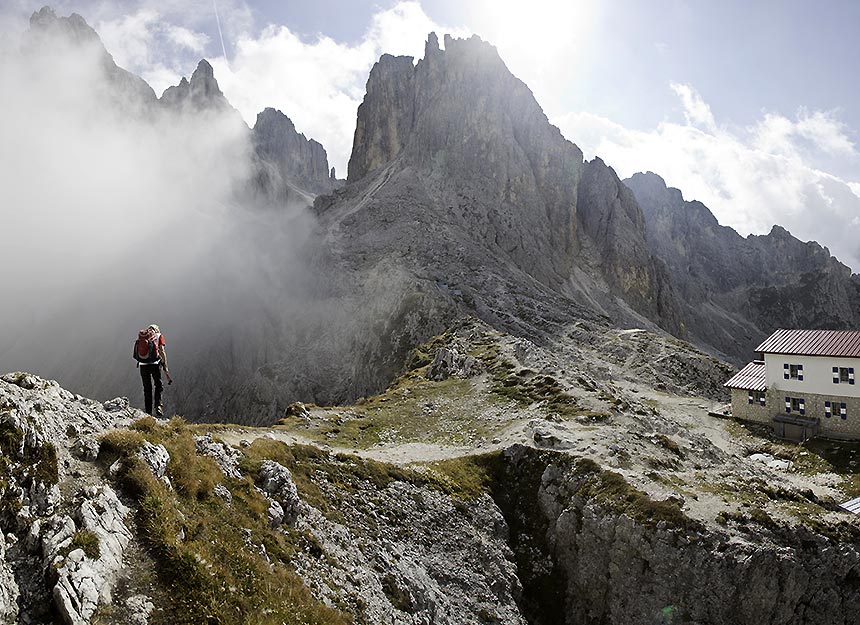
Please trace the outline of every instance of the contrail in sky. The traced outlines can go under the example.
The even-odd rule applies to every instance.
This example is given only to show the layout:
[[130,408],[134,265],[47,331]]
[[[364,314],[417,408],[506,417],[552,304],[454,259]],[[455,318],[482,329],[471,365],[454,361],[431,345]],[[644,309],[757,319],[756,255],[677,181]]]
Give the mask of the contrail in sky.
[[220,20],[218,12],[216,0],[213,0],[213,7],[215,12],[216,22],[218,30],[224,58],[226,64],[229,70],[229,62],[227,57],[226,50],[224,43],[223,35],[221,27]]

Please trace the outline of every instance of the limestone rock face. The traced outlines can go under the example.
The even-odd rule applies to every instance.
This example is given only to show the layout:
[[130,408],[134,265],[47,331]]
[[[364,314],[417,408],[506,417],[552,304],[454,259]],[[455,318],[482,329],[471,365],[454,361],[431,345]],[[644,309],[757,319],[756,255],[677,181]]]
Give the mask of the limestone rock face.
[[580,239],[588,239],[590,244],[582,245],[596,250],[607,284],[633,308],[677,336],[684,336],[685,329],[665,265],[654,257],[647,243],[645,219],[633,193],[619,179],[612,168],[608,167],[601,159],[597,158],[585,164],[578,197],[578,216]]
[[[568,322],[603,315],[636,327],[662,327],[683,336],[668,280],[646,246],[643,217],[634,198],[602,162],[584,165],[581,151],[550,124],[527,86],[509,72],[494,47],[475,37],[463,40],[446,37],[444,51],[432,34],[417,65],[408,57],[383,56],[370,72],[366,95],[359,109],[347,186],[317,199],[314,206],[326,244],[318,256],[319,275],[336,274],[334,289],[360,301],[375,282],[387,285],[365,304],[377,317],[395,322],[376,325],[370,337],[382,336],[382,342],[399,351],[401,361],[410,346],[430,337],[439,324],[468,312],[499,328],[543,341]],[[360,338],[348,351],[360,352],[358,370],[390,371]]]
[[58,580],[53,590],[54,600],[67,625],[87,625],[98,606],[111,603],[111,587],[117,572],[123,564],[123,553],[131,538],[131,533],[124,521],[130,511],[120,502],[112,489],[105,485],[88,489],[79,511],[79,525],[98,539],[99,553],[97,558],[89,558],[82,549],[74,549],[64,558],[56,556],[56,551],[52,554],[46,554],[57,568]]
[[[68,392],[56,383],[30,374],[17,372],[0,376],[0,429],[3,433],[0,456],[2,510],[0,514],[0,583],[0,622],[51,622],[51,610],[69,624],[88,624],[97,607],[110,602],[112,589],[123,563],[123,553],[132,536],[125,521],[129,511],[119,500],[113,490],[87,466],[95,458],[90,454],[77,459],[70,452],[83,440],[92,440],[107,429],[127,424],[143,414],[132,409],[123,414],[108,411],[99,403]],[[85,532],[98,547],[98,558],[73,545],[76,537]]]
[[461,40],[445,36],[445,51],[439,49],[437,38],[431,33],[426,45],[424,58],[413,67],[412,58],[383,55],[370,73],[365,100],[360,104],[348,178],[353,183],[389,164],[395,169],[414,168],[416,176],[438,204],[441,219],[468,226],[477,240],[489,245],[544,283],[559,284],[571,273],[570,256],[575,250],[576,194],[582,166],[582,152],[550,124],[527,86],[509,72],[494,47],[477,37]]
[[164,106],[180,110],[199,111],[213,110],[218,111],[234,110],[221,91],[214,74],[214,70],[207,60],[202,59],[193,73],[190,80],[183,77],[178,85],[168,87],[161,96],[160,103]]
[[280,111],[272,108],[267,108],[258,115],[252,131],[252,139],[255,151],[259,159],[271,167],[274,172],[263,172],[264,175],[279,175],[283,183],[283,188],[295,187],[311,193],[315,195],[332,191],[338,185],[333,173],[333,168],[329,169],[326,151],[320,143],[298,132],[290,119]]
[[778,327],[849,329],[860,326],[860,279],[816,242],[800,242],[781,226],[775,226],[768,235],[743,237],[730,228],[720,225],[707,207],[700,202],[684,200],[680,191],[666,186],[662,178],[650,172],[636,175],[624,182],[634,192],[644,213],[649,247],[668,267],[672,286],[679,297],[683,320],[695,341],[738,362],[748,360],[755,346],[768,334]]
[[45,55],[42,59],[48,59],[52,55],[56,55],[63,59],[67,59],[70,53],[79,55],[81,60],[87,62],[96,61],[97,71],[102,83],[93,86],[119,110],[134,115],[147,115],[156,102],[156,95],[150,86],[141,78],[117,66],[112,57],[105,48],[96,32],[79,14],[73,13],[67,17],[58,17],[50,7],[46,6],[31,15],[29,23],[30,27],[25,36],[23,46],[25,53],[32,55]]
[[290,470],[275,461],[266,460],[261,463],[259,474],[263,490],[274,499],[281,509],[281,520],[294,527],[300,511],[301,501]]

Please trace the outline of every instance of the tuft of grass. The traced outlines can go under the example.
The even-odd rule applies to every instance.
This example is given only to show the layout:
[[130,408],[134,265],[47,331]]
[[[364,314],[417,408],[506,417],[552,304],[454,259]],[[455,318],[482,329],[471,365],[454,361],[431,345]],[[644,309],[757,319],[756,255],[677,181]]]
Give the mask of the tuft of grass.
[[653,526],[663,522],[669,527],[701,532],[704,528],[701,523],[687,516],[681,509],[683,502],[678,498],[670,497],[665,500],[654,500],[648,495],[629,484],[620,474],[603,469],[591,459],[581,458],[575,464],[573,470],[576,482],[576,492],[587,499],[597,501],[616,511],[624,513],[643,525]]
[[145,443],[147,439],[141,432],[134,430],[112,430],[100,436],[99,441],[100,445],[99,450],[99,454],[108,453],[125,457],[133,455]]
[[[324,557],[321,547],[307,534],[286,528],[279,530],[270,528],[267,514],[268,500],[256,489],[251,475],[238,479],[226,479],[210,458],[196,454],[192,429],[179,418],[164,425],[143,418],[126,431],[125,440],[141,437],[151,443],[165,445],[171,457],[167,474],[175,489],[155,478],[146,464],[134,455],[138,445],[118,444],[110,448],[124,460],[117,478],[123,490],[137,501],[136,528],[156,561],[164,602],[163,609],[151,615],[152,624],[188,625],[202,623],[237,625],[251,622],[266,625],[347,625],[352,622],[348,616],[316,600],[289,564],[298,549]],[[232,500],[229,504],[211,494],[216,482],[222,482],[231,490]],[[285,460],[287,454],[279,447],[260,440],[266,451]],[[257,454],[242,467],[252,470],[264,454]],[[272,562],[266,561],[254,545],[264,545]]]
[[58,553],[65,558],[68,554],[77,549],[82,549],[87,557],[93,560],[100,558],[100,545],[98,536],[90,530],[84,529],[80,529],[74,534],[70,543]]
[[494,461],[498,461],[501,457],[501,451],[477,456],[464,456],[430,463],[427,465],[431,472],[435,485],[445,492],[460,499],[471,500],[489,492],[493,477],[491,466]]

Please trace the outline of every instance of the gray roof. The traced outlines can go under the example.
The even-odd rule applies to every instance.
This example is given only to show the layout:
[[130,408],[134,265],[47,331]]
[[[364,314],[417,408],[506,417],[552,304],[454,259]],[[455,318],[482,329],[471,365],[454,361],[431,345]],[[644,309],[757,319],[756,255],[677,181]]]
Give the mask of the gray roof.
[[727,387],[755,391],[765,391],[766,387],[765,364],[757,361],[748,364],[723,385]]
[[856,514],[860,513],[860,498],[856,498],[844,503],[839,504],[840,507],[849,512]]
[[816,356],[847,357],[860,357],[860,331],[817,330],[778,329],[756,348],[756,352]]

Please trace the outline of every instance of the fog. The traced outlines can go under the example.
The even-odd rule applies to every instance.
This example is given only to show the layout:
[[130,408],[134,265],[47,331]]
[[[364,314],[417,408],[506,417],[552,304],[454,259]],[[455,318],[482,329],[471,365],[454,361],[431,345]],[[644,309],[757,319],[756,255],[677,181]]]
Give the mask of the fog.
[[257,206],[245,191],[253,169],[249,130],[234,111],[201,113],[167,111],[153,102],[143,104],[133,91],[120,89],[103,71],[103,51],[99,42],[36,42],[1,57],[0,78],[4,87],[0,108],[0,372],[23,370],[57,380],[72,390],[103,400],[126,394],[139,406],[140,381],[130,356],[137,330],[155,322],[164,330],[173,378],[192,380],[191,364],[232,344],[250,326],[264,321],[278,327],[299,314],[304,286],[313,277],[300,259],[302,248],[314,226],[309,210],[300,206]]

